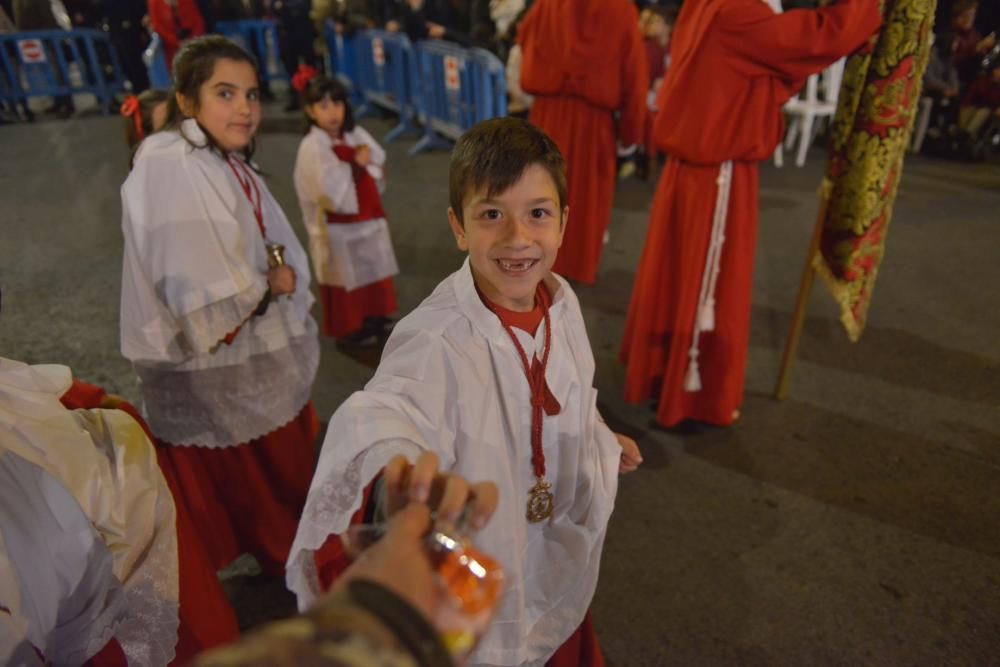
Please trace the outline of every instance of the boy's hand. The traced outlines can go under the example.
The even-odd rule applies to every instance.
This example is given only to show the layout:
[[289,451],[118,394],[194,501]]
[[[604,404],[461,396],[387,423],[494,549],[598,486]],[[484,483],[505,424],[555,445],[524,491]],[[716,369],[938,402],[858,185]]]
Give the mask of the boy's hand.
[[371,160],[370,148],[366,145],[362,145],[357,147],[356,146],[354,160],[357,165],[361,167],[367,167]]
[[296,284],[296,276],[294,270],[289,265],[282,265],[269,270],[266,275],[272,296],[276,297],[281,295],[294,293]]
[[623,474],[634,472],[643,461],[640,451],[637,444],[633,438],[615,432],[615,436],[622,449],[619,472]]
[[392,516],[411,502],[425,503],[435,510],[439,521],[456,522],[468,503],[471,509],[470,526],[475,529],[484,527],[498,506],[498,490],[492,482],[471,483],[457,475],[438,471],[438,460],[435,454],[425,451],[412,466],[401,454],[393,458],[383,470],[386,493],[388,514]]

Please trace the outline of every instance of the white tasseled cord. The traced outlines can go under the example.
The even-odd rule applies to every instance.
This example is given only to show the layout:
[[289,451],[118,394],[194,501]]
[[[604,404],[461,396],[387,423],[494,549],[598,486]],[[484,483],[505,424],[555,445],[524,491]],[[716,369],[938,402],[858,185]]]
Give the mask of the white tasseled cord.
[[702,389],[698,361],[698,344],[701,331],[714,331],[715,293],[720,266],[722,250],[725,239],[725,226],[728,215],[728,208],[732,177],[732,161],[727,161],[721,165],[717,182],[718,188],[712,226],[696,312],[691,346],[688,353],[689,361],[684,381],[684,390],[688,392],[696,392]]

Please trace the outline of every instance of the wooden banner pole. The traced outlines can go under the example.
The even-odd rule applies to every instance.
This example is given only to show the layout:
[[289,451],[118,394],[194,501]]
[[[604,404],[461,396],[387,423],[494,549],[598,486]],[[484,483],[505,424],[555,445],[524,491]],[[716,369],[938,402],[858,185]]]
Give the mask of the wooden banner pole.
[[795,357],[805,317],[812,286],[815,276],[813,261],[819,247],[829,199],[828,192],[822,191],[820,197],[820,206],[806,258],[805,266],[799,288],[789,332],[784,349],[782,360],[777,381],[773,395],[776,400],[782,400],[786,397],[791,370]]

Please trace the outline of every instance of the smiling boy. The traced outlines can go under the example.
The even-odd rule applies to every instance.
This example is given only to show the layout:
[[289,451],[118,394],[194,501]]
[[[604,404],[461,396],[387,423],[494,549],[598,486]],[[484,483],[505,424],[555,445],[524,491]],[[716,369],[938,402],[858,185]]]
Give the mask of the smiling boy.
[[444,468],[469,479],[490,480],[498,485],[500,501],[492,522],[476,536],[477,546],[499,558],[506,573],[506,593],[492,625],[468,664],[510,665],[539,664],[554,658],[568,664],[603,664],[587,611],[596,586],[603,540],[617,489],[617,473],[633,471],[642,461],[635,442],[608,429],[597,412],[593,378],[595,366],[578,301],[566,281],[551,272],[567,224],[564,161],[551,139],[522,119],[504,118],[477,124],[458,141],[451,159],[449,222],[459,248],[469,253],[466,262],[395,328],[375,376],[363,391],[354,393],[333,415],[289,564],[289,584],[303,607],[318,593],[313,555],[329,535],[343,533],[367,483],[398,453],[413,461],[423,451],[434,451]]

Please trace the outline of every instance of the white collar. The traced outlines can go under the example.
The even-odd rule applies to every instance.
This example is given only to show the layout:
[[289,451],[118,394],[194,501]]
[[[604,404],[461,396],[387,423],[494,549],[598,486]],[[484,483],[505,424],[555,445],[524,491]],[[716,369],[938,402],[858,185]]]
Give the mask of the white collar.
[[[470,260],[467,256],[462,266],[455,274],[453,287],[460,310],[468,318],[484,337],[494,340],[503,330],[500,320],[483,302],[478,293],[472,273]],[[549,309],[552,321],[555,321],[564,307],[566,292],[568,286],[564,279],[551,272],[543,279],[552,294],[552,301]]]

